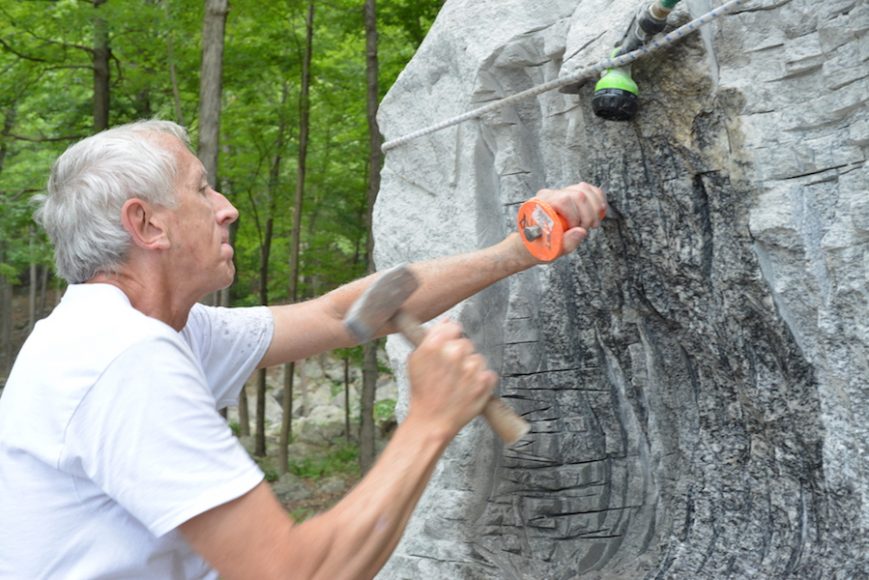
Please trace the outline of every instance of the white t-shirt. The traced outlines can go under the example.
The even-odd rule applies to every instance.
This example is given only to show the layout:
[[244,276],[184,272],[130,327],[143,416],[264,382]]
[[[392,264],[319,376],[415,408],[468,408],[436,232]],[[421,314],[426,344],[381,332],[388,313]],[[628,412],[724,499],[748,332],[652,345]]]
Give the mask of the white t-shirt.
[[273,320],[267,308],[230,309],[195,306],[182,333],[132,308],[125,294],[112,285],[96,284],[69,286],[61,303],[49,317],[39,323],[19,354],[0,401],[0,578],[38,579],[155,578],[216,578],[216,574],[187,544],[175,528],[192,517],[247,493],[262,480],[263,474],[235,438],[217,409],[236,402],[240,389],[266,351],[273,335]]

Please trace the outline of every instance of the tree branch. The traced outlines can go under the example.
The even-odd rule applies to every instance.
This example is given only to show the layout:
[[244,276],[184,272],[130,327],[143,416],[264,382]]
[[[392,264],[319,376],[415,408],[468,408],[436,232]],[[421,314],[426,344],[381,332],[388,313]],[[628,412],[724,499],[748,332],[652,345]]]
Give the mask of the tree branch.
[[[75,48],[90,53],[94,52],[91,47],[59,41],[53,39],[42,37],[26,27],[21,27],[5,9],[0,9],[7,18],[7,21],[14,27],[22,30],[27,34],[38,40],[48,44],[57,45],[65,49],[68,48]],[[49,62],[42,59],[38,59],[38,61]],[[23,55],[22,58],[26,58]],[[36,57],[30,59],[32,60]]]
[[16,140],[39,143],[46,142],[54,142],[71,141],[83,139],[87,135],[75,135],[51,137],[43,136],[31,137],[9,133],[8,137]]
[[8,43],[2,38],[0,38],[0,45],[9,52],[22,59],[31,61],[36,62],[51,62],[46,59],[32,56],[24,54],[16,50]]

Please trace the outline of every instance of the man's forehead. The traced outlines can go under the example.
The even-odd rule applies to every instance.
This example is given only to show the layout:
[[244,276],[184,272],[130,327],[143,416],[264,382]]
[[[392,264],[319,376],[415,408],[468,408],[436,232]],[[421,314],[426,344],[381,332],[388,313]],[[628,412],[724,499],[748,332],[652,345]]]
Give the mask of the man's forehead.
[[187,163],[182,164],[182,178],[189,181],[193,186],[198,188],[208,183],[208,176],[204,166],[198,158],[191,153]]
[[203,164],[197,159],[198,165],[198,169],[194,173],[194,175],[198,176],[197,179],[200,183],[206,184],[208,181],[208,176]]
[[158,137],[162,145],[166,147],[174,153],[179,162],[179,177],[185,181],[189,180],[198,186],[203,183],[207,183],[207,173],[201,161],[189,148],[185,143],[173,136],[168,134],[163,134]]

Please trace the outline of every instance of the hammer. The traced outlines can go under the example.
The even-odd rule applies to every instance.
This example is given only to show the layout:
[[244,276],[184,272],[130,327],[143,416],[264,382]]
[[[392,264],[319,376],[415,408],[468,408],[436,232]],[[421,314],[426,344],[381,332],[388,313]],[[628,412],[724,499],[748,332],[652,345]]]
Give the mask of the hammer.
[[[390,322],[396,325],[405,338],[415,346],[419,346],[426,334],[420,322],[400,308],[419,285],[417,278],[406,265],[402,264],[383,272],[351,307],[344,319],[345,327],[361,342],[365,342],[373,338],[378,330]],[[516,444],[530,429],[530,425],[499,398],[492,396],[484,408],[482,413],[495,433],[508,445]]]

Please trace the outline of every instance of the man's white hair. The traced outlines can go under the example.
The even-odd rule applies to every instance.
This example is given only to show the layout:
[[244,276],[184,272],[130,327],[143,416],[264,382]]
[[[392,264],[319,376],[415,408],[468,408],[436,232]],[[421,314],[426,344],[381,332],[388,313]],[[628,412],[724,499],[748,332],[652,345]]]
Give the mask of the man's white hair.
[[69,147],[53,165],[45,194],[38,198],[41,203],[35,214],[36,219],[46,231],[54,245],[57,273],[70,283],[83,283],[99,273],[113,273],[126,259],[131,240],[120,219],[123,203],[134,197],[166,207],[174,207],[176,202],[175,183],[177,168],[175,155],[157,142],[161,134],[173,135],[189,146],[189,138],[184,128],[172,122],[159,120],[146,120],[115,127],[87,138]]

